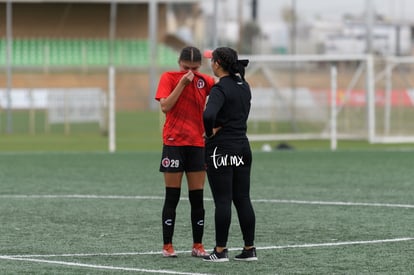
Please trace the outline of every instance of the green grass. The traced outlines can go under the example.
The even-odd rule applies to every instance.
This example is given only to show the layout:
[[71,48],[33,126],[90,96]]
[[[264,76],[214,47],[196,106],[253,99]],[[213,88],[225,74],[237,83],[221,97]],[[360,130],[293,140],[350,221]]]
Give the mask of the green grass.
[[[296,150],[291,151],[254,152],[251,193],[257,217],[256,242],[260,261],[251,263],[206,263],[190,256],[191,232],[189,206],[185,181],[183,186],[182,199],[177,210],[177,223],[174,238],[176,249],[180,252],[178,259],[164,259],[159,253],[162,243],[160,217],[164,187],[162,174],[158,172],[159,152],[120,152],[113,154],[96,152],[60,153],[0,153],[0,274],[150,274],[150,270],[161,272],[226,274],[414,274],[414,239],[396,241],[400,238],[414,238],[413,216],[414,206],[414,184],[411,164],[414,158],[410,151],[345,150],[332,153],[327,150]],[[206,220],[204,242],[210,250],[214,245],[213,205],[209,188],[206,184]],[[243,242],[234,212],[229,242],[230,256],[234,257]]]
[[[28,120],[29,114],[21,112],[19,113],[13,113],[12,129],[12,133],[7,133],[7,117],[5,113],[0,113],[0,151],[7,152],[20,152],[35,151],[39,152],[50,151],[71,152],[75,151],[88,152],[108,152],[108,136],[100,130],[98,124],[70,124],[70,132],[65,134],[64,124],[52,125],[47,133],[45,130],[44,114],[40,113],[36,113],[36,121],[33,127],[35,131],[29,132]],[[116,146],[118,151],[154,151],[159,150],[162,140],[158,112],[118,112],[116,119]]]
[[[12,133],[7,133],[7,114],[4,112],[0,113],[0,152],[46,152],[50,151],[59,152],[108,152],[108,136],[100,130],[98,123],[78,124],[71,124],[69,134],[65,133],[64,125],[60,124],[56,125],[51,125],[48,131],[45,130],[45,115],[41,112],[36,112],[33,120],[32,131],[30,130],[29,117],[29,112],[19,112],[12,113]],[[120,152],[159,152],[162,144],[161,133],[160,113],[156,111],[151,112],[145,111],[139,112],[117,112],[116,119],[116,150]],[[338,140],[338,149],[343,150],[414,150],[414,144],[370,144],[366,141],[362,140]],[[298,150],[325,150],[330,148],[330,141],[326,140],[317,140],[295,141],[285,141]],[[264,143],[269,143],[272,147],[276,147],[280,142],[275,141],[271,142],[252,142],[252,148],[255,150],[260,150]],[[270,129],[264,128],[260,128],[267,133]],[[250,125],[248,129],[253,129],[254,125]]]

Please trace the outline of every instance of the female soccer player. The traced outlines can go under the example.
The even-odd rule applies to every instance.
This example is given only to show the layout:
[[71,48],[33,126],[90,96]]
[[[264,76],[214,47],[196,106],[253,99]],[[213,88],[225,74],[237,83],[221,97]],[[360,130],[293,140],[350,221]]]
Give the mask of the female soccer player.
[[163,145],[162,156],[159,170],[164,173],[165,189],[165,198],[162,211],[163,249],[163,257],[177,257],[172,244],[176,214],[176,210],[180,197],[182,180],[184,172],[188,183],[189,197],[191,208],[191,218],[193,238],[192,256],[201,257],[209,254],[205,252],[202,242],[204,227],[204,218],[205,212],[203,202],[203,191],[205,179],[204,135],[203,119],[202,115],[207,97],[211,88],[214,84],[214,78],[198,72],[202,61],[202,56],[199,49],[190,46],[182,49],[178,62],[180,71],[167,72],[163,73],[160,79],[155,99],[159,101],[162,112],[165,113],[166,118],[163,130]]
[[236,208],[244,242],[244,247],[241,253],[234,260],[251,261],[257,260],[256,251],[254,246],[255,230],[255,216],[250,197],[250,176],[252,160],[252,155],[249,142],[246,135],[247,127],[247,121],[251,104],[251,93],[249,85],[244,79],[245,69],[249,60],[238,60],[237,51],[227,47],[216,48],[212,53],[206,53],[207,57],[211,58],[211,67],[214,73],[220,80],[212,89],[203,115],[206,139],[206,152],[207,174],[215,205],[215,231],[216,245],[213,252],[208,256],[204,257],[204,261],[217,262],[228,262],[228,252],[226,248],[231,220],[231,207],[233,202]]

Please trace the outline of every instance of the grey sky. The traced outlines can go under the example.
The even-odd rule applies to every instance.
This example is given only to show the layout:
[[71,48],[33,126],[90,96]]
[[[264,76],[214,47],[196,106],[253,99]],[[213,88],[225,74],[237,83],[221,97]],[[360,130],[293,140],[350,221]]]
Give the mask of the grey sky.
[[[328,16],[339,16],[345,13],[362,14],[366,6],[366,0],[295,0],[298,14],[306,18],[311,18],[317,15]],[[414,21],[414,0],[371,0],[374,7],[377,12],[384,15],[393,20]],[[291,6],[294,0],[257,0],[259,5],[258,17],[260,21],[269,20],[273,21],[280,20],[280,11],[283,6]],[[236,17],[237,5],[240,1],[244,3],[244,16],[250,16],[250,6],[251,0],[218,0],[220,10],[225,12],[229,17]],[[214,0],[203,0],[202,4],[206,11],[211,13],[213,8]]]

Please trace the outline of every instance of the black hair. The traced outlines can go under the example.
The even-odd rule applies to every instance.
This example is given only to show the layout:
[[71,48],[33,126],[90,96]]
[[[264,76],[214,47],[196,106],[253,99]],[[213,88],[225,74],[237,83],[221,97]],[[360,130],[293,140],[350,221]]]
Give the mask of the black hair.
[[179,57],[179,61],[202,62],[202,56],[200,51],[198,48],[191,46],[187,46],[182,49]]
[[244,76],[245,74],[245,68],[248,64],[250,60],[240,60],[239,61],[237,52],[233,49],[228,47],[220,47],[216,49],[215,49],[212,54],[212,60],[218,63],[223,69],[224,70],[230,73],[230,75],[235,77],[239,75],[242,80],[245,80]]

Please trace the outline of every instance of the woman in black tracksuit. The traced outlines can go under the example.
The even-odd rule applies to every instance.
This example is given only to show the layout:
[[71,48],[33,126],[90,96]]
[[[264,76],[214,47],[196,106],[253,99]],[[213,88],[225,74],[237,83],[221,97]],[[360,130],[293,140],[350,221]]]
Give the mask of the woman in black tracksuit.
[[211,68],[219,80],[211,90],[207,105],[203,115],[206,139],[206,153],[207,173],[215,204],[215,223],[216,245],[213,252],[208,256],[204,257],[204,261],[219,262],[229,261],[226,248],[231,220],[231,207],[233,202],[237,211],[239,222],[243,237],[244,245],[242,252],[234,260],[252,261],[257,259],[254,243],[255,231],[255,215],[250,198],[250,176],[252,160],[252,155],[249,142],[246,135],[247,127],[247,121],[251,104],[251,93],[250,88],[244,77],[245,68],[249,60],[238,60],[237,52],[227,47],[220,47],[211,52],[206,52],[205,56],[211,59]]

